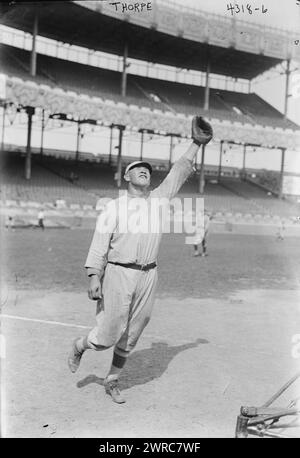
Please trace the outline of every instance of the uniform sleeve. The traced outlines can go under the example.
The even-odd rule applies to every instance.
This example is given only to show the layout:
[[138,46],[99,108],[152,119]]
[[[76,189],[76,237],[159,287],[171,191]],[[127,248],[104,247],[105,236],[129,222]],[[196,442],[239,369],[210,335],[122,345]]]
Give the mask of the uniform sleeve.
[[161,197],[165,197],[169,199],[173,198],[190,175],[193,171],[192,162],[188,159],[181,157],[173,166],[168,174],[164,180],[152,193],[153,196]]
[[107,255],[109,248],[111,239],[114,232],[116,228],[117,222],[117,218],[115,201],[111,201],[105,208],[98,218],[92,241],[89,250],[85,264],[85,268],[87,269],[88,273],[95,271],[99,272],[100,279],[102,277],[106,266],[107,260]]

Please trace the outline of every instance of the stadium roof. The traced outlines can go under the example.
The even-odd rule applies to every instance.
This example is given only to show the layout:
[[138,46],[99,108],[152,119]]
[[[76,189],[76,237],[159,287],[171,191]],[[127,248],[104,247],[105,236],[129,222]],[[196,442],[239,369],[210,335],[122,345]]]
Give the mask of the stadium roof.
[[0,3],[0,24],[20,29],[32,34],[35,10],[38,9],[39,15],[39,26],[38,35],[72,44],[123,56],[125,40],[128,42],[128,57],[173,66],[201,71],[206,71],[207,56],[209,51],[211,63],[211,73],[224,75],[239,78],[251,79],[281,62],[283,58],[264,54],[238,50],[232,46],[224,47],[205,42],[201,42],[186,38],[182,36],[163,32],[150,26],[142,26],[127,20],[121,20],[116,15],[102,14],[101,9],[95,10],[90,6],[86,7],[80,2],[20,2],[16,3]]

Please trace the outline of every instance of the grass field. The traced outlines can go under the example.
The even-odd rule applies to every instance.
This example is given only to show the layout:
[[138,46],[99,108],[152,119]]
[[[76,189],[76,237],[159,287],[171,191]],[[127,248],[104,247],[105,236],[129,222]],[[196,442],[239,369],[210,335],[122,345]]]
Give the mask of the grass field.
[[241,405],[260,405],[299,370],[299,359],[292,356],[292,337],[300,332],[299,309],[300,288],[299,239],[290,237],[280,242],[269,236],[256,236],[211,234],[208,243],[208,258],[192,258],[191,246],[185,246],[183,235],[164,235],[159,258],[159,285],[152,319],[129,359],[120,381],[127,403],[121,406],[115,405],[104,392],[102,384],[110,363],[111,350],[99,353],[87,352],[82,361],[79,371],[74,375],[68,371],[66,361],[72,339],[79,334],[85,334],[94,324],[95,304],[87,299],[87,282],[83,267],[92,235],[90,230],[20,230],[5,232],[2,241],[5,246],[2,267],[2,310],[1,331],[6,340],[6,357],[2,360],[3,410],[3,436],[11,437],[233,437],[236,419]]
[[[300,252],[299,239],[290,237],[281,242],[270,236],[256,236],[211,234],[208,243],[209,258],[192,258],[191,247],[184,244],[184,236],[180,234],[170,234],[163,237],[159,259],[159,280],[158,295],[174,295],[178,298],[193,297],[203,298],[208,297],[224,297],[236,289],[263,288],[285,288],[292,289],[300,286],[299,264]],[[8,284],[12,287],[24,289],[48,289],[58,291],[84,292],[87,288],[84,265],[93,231],[87,230],[68,230],[54,229],[43,231],[36,229],[18,230],[6,234],[5,247],[6,258],[4,271]]]

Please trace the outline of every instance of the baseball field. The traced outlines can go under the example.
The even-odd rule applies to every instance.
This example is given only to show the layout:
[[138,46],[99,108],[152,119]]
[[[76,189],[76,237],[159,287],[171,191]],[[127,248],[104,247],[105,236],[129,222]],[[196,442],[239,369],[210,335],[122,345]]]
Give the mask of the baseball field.
[[[183,235],[164,235],[159,256],[159,284],[152,318],[130,358],[119,382],[127,403],[120,405],[114,404],[101,385],[111,362],[112,350],[104,352],[86,351],[77,374],[70,374],[67,364],[71,341],[77,336],[86,334],[94,324],[95,303],[87,298],[87,282],[83,268],[93,231],[86,229],[17,229],[3,233],[1,332],[4,337],[1,342],[2,436],[7,437],[95,437],[99,438],[116,437],[234,437],[236,418],[242,405],[260,406],[299,370],[300,352],[295,351],[296,336],[300,334],[300,249],[299,238],[287,237],[282,242],[271,236],[224,234],[211,233],[208,240],[208,257],[192,257],[192,246],[185,245]],[[300,394],[300,385],[295,384],[277,401],[279,406],[286,407],[291,399]],[[287,428],[283,424],[281,430],[292,436],[299,435],[299,425]]]

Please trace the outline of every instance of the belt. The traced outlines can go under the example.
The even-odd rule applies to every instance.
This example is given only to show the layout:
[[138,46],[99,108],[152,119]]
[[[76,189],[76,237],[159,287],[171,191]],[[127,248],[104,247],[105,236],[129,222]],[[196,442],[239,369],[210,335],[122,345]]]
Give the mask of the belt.
[[157,266],[156,262],[154,262],[147,264],[143,265],[134,263],[121,263],[108,261],[108,263],[121,266],[127,268],[135,269],[136,270],[147,271],[156,267]]

